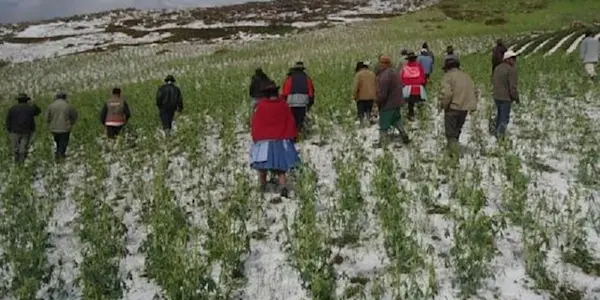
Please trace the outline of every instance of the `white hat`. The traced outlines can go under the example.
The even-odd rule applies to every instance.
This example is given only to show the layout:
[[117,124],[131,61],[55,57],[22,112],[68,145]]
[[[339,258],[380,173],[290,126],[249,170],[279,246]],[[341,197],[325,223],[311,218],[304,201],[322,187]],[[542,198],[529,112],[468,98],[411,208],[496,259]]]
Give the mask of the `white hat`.
[[518,54],[511,50],[507,50],[504,54],[503,59],[504,60],[518,56]]
[[420,53],[426,53],[429,51],[427,49],[423,48],[420,50]]

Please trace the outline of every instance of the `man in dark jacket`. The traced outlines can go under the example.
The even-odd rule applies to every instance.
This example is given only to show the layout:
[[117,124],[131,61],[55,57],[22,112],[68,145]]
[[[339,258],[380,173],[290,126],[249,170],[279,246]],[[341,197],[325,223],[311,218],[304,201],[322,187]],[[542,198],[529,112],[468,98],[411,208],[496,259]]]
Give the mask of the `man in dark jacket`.
[[380,147],[385,146],[389,140],[388,133],[392,127],[398,130],[402,139],[403,143],[407,144],[411,141],[401,125],[401,107],[404,102],[401,84],[398,78],[398,73],[392,66],[392,62],[390,57],[385,55],[380,58],[379,64],[379,68],[376,72],[378,84],[378,97],[380,137],[379,142],[375,146]]
[[307,112],[314,103],[315,92],[313,82],[309,75],[305,73],[305,68],[303,62],[297,62],[290,71],[283,84],[281,95],[285,100],[286,98],[288,104],[291,108],[296,123],[297,131],[300,132],[304,129],[304,124]]
[[18,103],[9,109],[6,120],[6,128],[9,134],[16,163],[22,163],[26,160],[29,150],[29,146],[31,142],[33,134],[35,130],[35,117],[39,115],[41,112],[40,108],[34,104],[28,102],[32,99],[27,95],[22,93],[18,95],[17,99]]
[[492,52],[492,74],[494,70],[494,69],[503,62],[503,57],[504,53],[508,50],[504,43],[502,39],[498,39],[494,48]]
[[63,91],[56,94],[56,100],[47,107],[46,116],[50,131],[52,132],[56,146],[55,158],[57,161],[61,161],[66,158],[66,153],[69,142],[72,129],[78,118],[78,114],[76,110],[67,100],[67,95]]
[[508,50],[503,54],[503,62],[495,68],[493,75],[493,95],[497,109],[497,114],[495,122],[495,134],[497,138],[503,138],[510,119],[511,106],[513,102],[519,103],[518,80],[518,73],[515,65],[517,55],[515,52]]
[[165,84],[161,86],[158,90],[156,97],[156,104],[159,110],[159,116],[163,125],[163,129],[168,136],[171,130],[174,117],[176,111],[181,113],[183,109],[183,101],[181,92],[179,88],[174,85],[175,81],[174,77],[172,75],[168,75],[165,79]]

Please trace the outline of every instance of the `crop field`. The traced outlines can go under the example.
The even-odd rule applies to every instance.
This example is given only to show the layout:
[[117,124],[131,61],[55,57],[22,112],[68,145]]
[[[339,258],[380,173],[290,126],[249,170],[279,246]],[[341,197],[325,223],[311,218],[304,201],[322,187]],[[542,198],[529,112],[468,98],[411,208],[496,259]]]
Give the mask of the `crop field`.
[[[1,68],[0,94],[8,95],[0,107],[4,116],[15,94],[22,91],[32,94],[36,103],[45,108],[57,90],[65,90],[82,117],[74,129],[66,163],[54,164],[52,138],[41,117],[29,159],[23,167],[14,166],[8,143],[0,151],[0,299],[209,300],[448,299],[591,300],[600,298],[600,157],[600,85],[585,79],[576,51],[548,57],[540,50],[518,59],[522,103],[514,107],[507,143],[499,143],[487,133],[493,106],[490,93],[490,51],[497,37],[512,41],[541,32],[559,32],[576,20],[592,25],[600,8],[599,1],[575,0],[567,3],[555,0],[526,14],[504,14],[506,24],[490,25],[478,20],[450,19],[441,5],[400,17],[314,31],[285,38],[220,48],[215,53],[193,44],[160,55],[144,47],[11,64]],[[405,124],[414,143],[402,148],[374,149],[378,128],[356,125],[354,103],[350,98],[355,61],[374,60],[379,53],[389,53],[397,59],[401,48],[417,49],[426,39],[439,58],[446,45],[453,44],[461,56],[462,68],[475,79],[481,92],[479,110],[468,118],[461,139],[461,159],[457,164],[444,154],[443,120],[435,106],[442,72],[437,64],[429,92],[430,101],[419,110],[418,120]],[[296,60],[303,60],[315,83],[316,98],[309,137],[298,144],[303,164],[292,176],[292,191],[289,199],[258,192],[257,176],[248,165],[250,101],[246,93],[253,70],[259,66],[279,82]],[[154,101],[155,92],[166,74],[174,74],[184,94],[185,111],[177,117],[173,137],[167,138],[162,134]],[[108,144],[98,120],[100,109],[114,86],[121,86],[132,110],[133,118],[116,144]]]

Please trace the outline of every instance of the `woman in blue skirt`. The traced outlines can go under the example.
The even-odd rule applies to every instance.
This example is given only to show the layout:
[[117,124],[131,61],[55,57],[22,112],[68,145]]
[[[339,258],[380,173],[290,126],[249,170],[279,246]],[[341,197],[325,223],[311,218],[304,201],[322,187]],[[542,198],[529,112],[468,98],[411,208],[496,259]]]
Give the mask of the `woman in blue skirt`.
[[292,141],[296,138],[297,134],[295,122],[291,110],[286,101],[279,96],[279,87],[272,81],[262,85],[260,89],[261,92],[260,97],[252,117],[251,129],[253,142],[250,152],[250,159],[251,167],[259,171],[259,178],[262,191],[266,190],[268,172],[271,172],[278,176],[278,190],[283,198],[288,196],[288,190],[286,186],[286,173],[291,169],[300,163],[299,155]]

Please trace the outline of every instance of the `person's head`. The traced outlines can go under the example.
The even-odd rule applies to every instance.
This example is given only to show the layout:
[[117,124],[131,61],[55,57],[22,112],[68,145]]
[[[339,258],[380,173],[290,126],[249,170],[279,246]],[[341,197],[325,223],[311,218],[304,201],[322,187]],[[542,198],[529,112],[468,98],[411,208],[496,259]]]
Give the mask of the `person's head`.
[[384,55],[382,55],[379,60],[379,65],[382,67],[386,68],[391,66],[392,65],[392,61],[390,56]]
[[452,54],[454,53],[454,49],[452,45],[448,45],[450,46],[447,46],[446,50],[447,54]]
[[257,68],[256,70],[255,68],[255,73],[254,75],[258,77],[265,77],[266,75],[262,69],[263,68]]
[[278,99],[279,95],[279,88],[274,81],[270,80],[269,81],[262,83],[259,89],[260,94],[262,98]]
[[406,49],[402,49],[401,52],[401,56],[407,56],[409,53],[410,52]]
[[303,62],[301,61],[299,61],[295,63],[292,69],[296,70],[303,71],[305,70],[305,66]]
[[355,70],[357,72],[364,69],[368,69],[368,65],[363,62],[364,61],[360,61],[358,62],[357,62]]
[[593,32],[592,30],[588,29],[587,31],[586,29],[585,36],[588,37],[592,37],[594,33]]
[[460,63],[457,59],[451,58],[447,59],[446,59],[444,63],[444,68],[442,68],[446,71],[449,71],[455,69],[459,69],[460,67]]
[[61,100],[66,100],[67,98],[67,94],[63,92],[59,92],[57,93],[55,98],[58,100],[60,99]]
[[420,51],[420,55],[426,55],[428,54],[428,50],[426,48],[422,48]]
[[28,95],[24,93],[20,93],[17,97],[16,99],[18,102],[19,103],[26,103],[31,99]]
[[175,80],[174,76],[170,75],[168,75],[164,80],[165,83],[174,83],[175,81]]
[[406,59],[410,62],[413,62],[417,60],[417,55],[413,52],[412,51],[410,52],[406,55]]
[[422,46],[423,49],[428,50],[429,49],[428,44],[427,42],[424,42]]
[[122,91],[120,90],[122,89],[115,87],[117,88],[113,88],[112,91],[112,95],[117,96],[121,96]]
[[516,62],[517,55],[514,51],[510,50],[509,50],[505,52],[502,60],[510,65],[514,65]]
[[496,42],[496,45],[499,46],[503,46],[504,44],[503,40],[502,39],[498,39]]

